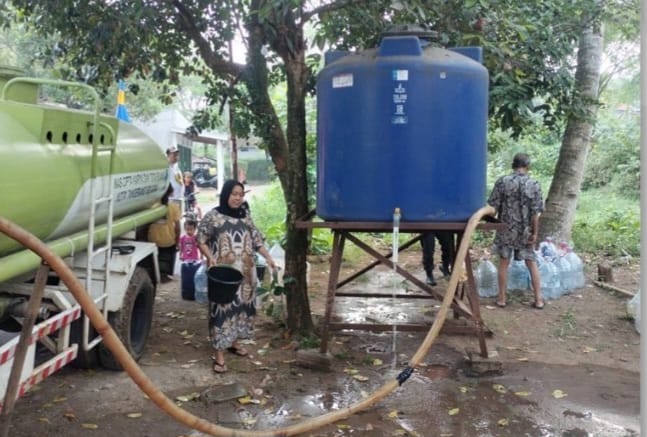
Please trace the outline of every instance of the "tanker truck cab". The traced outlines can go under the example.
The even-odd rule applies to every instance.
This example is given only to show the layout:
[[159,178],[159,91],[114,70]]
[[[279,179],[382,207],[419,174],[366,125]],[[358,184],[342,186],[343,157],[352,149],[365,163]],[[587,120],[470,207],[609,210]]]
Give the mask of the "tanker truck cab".
[[[160,279],[156,245],[141,237],[149,224],[166,216],[166,207],[159,202],[169,184],[166,158],[161,148],[137,128],[110,115],[99,114],[100,100],[95,90],[85,84],[18,77],[15,70],[0,67],[0,133],[0,199],[0,376],[0,399],[4,406],[9,387],[15,384],[14,375],[19,374],[17,397],[30,387],[69,363],[84,368],[101,366],[111,369],[121,369],[120,365],[84,315],[69,286],[69,268],[110,324],[132,357],[137,360],[142,356],[152,323],[156,287]],[[78,88],[89,93],[94,100],[94,112],[43,105],[36,101],[39,86],[44,85],[66,88]],[[65,273],[45,266],[32,244],[32,240],[63,259]],[[30,238],[23,239],[13,233],[17,228]],[[24,169],[31,169],[29,178],[24,177]],[[29,316],[40,302],[37,315]],[[18,364],[12,373],[14,362]]]

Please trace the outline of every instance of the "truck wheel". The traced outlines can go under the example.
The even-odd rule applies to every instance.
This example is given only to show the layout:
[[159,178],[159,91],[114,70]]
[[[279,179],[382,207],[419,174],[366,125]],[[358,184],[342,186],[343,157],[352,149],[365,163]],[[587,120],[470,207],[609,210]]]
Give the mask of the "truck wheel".
[[[152,323],[155,291],[152,280],[144,268],[137,266],[131,279],[120,310],[109,313],[108,320],[114,330],[135,361],[139,360],[143,354]],[[107,369],[116,370],[122,370],[122,367],[105,344],[101,343],[98,347],[101,364]]]
[[[99,355],[98,351],[96,347],[88,351],[82,351],[82,337],[84,313],[81,313],[81,317],[70,324],[70,344],[76,343],[78,346],[76,359],[70,365],[79,369],[95,369],[100,366]],[[92,324],[90,324],[89,331],[89,342],[97,335]]]

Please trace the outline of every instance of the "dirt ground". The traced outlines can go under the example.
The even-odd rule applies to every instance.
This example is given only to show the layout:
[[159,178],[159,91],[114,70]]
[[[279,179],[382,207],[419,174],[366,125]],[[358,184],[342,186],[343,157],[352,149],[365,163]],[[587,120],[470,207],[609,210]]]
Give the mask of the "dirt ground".
[[[547,303],[545,310],[532,309],[530,294],[510,296],[506,309],[496,307],[493,299],[482,299],[480,305],[483,321],[493,334],[486,342],[491,356],[486,362],[503,371],[473,378],[466,374],[465,350],[479,348],[475,336],[442,334],[408,382],[374,406],[335,423],[300,434],[310,436],[518,436],[584,436],[588,435],[639,436],[639,336],[626,313],[627,297],[592,285],[599,259],[587,259],[587,287]],[[153,328],[145,355],[139,363],[145,373],[174,403],[206,420],[231,429],[264,430],[286,426],[346,407],[368,396],[403,369],[424,338],[426,332],[380,332],[353,331],[335,332],[330,341],[332,373],[299,367],[299,348],[308,347],[287,336],[279,317],[259,313],[254,340],[246,343],[249,357],[227,356],[229,371],[221,376],[212,373],[205,307],[180,298],[179,280],[158,287]],[[60,436],[205,436],[164,414],[121,372],[79,370],[67,367],[34,388],[17,402],[10,435],[15,437]],[[370,304],[365,300],[346,301],[336,298],[335,320],[385,319],[402,321],[432,320],[437,300],[414,301],[397,310],[390,298]],[[316,323],[323,317],[329,265],[326,258],[311,258],[309,297]],[[378,268],[357,281],[356,289],[389,292],[393,283],[408,290],[410,286],[396,281],[385,268]],[[636,293],[639,285],[639,259],[626,262],[614,261],[615,286]],[[400,257],[400,264],[423,278],[419,251],[411,248]],[[342,277],[359,267],[345,265]]]

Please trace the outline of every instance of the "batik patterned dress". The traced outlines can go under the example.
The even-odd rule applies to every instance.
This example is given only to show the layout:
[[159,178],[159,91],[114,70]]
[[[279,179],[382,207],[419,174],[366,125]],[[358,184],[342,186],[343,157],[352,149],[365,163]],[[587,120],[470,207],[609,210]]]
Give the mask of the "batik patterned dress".
[[506,229],[497,231],[494,241],[494,247],[509,247],[515,250],[522,250],[527,248],[532,231],[531,225],[533,216],[543,211],[542,193],[539,183],[531,178],[526,174],[515,172],[514,174],[501,177],[496,181],[489,199],[487,203],[496,209],[499,220],[507,225]]
[[209,330],[213,347],[217,349],[225,349],[232,346],[233,341],[252,337],[254,326],[254,317],[256,313],[255,302],[255,292],[257,281],[254,254],[263,244],[262,236],[249,216],[242,218],[235,218],[221,213],[214,208],[204,216],[199,225],[198,232],[198,242],[209,247],[217,264],[225,264],[233,266],[242,272],[243,278],[233,302],[226,304],[209,303]]

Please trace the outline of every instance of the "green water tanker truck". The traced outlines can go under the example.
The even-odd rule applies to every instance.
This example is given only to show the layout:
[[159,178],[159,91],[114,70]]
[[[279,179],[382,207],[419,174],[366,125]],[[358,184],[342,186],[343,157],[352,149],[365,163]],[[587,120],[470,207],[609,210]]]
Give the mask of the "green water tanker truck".
[[[158,145],[132,125],[101,113],[98,94],[88,85],[22,77],[12,68],[0,66],[0,217],[21,227],[45,243],[50,249],[63,258],[109,321],[133,357],[141,358],[151,325],[156,286],[159,281],[156,245],[139,238],[147,225],[166,216],[166,207],[158,203],[169,184],[166,158]],[[34,384],[69,363],[84,367],[102,366],[117,369],[120,365],[101,341],[70,292],[54,270],[49,272],[22,371],[18,396]],[[0,232],[0,399],[4,399],[27,303],[35,288],[34,278],[42,263],[40,257]],[[38,98],[43,86],[69,89],[87,94],[94,100],[94,110],[86,111],[39,103]]]

